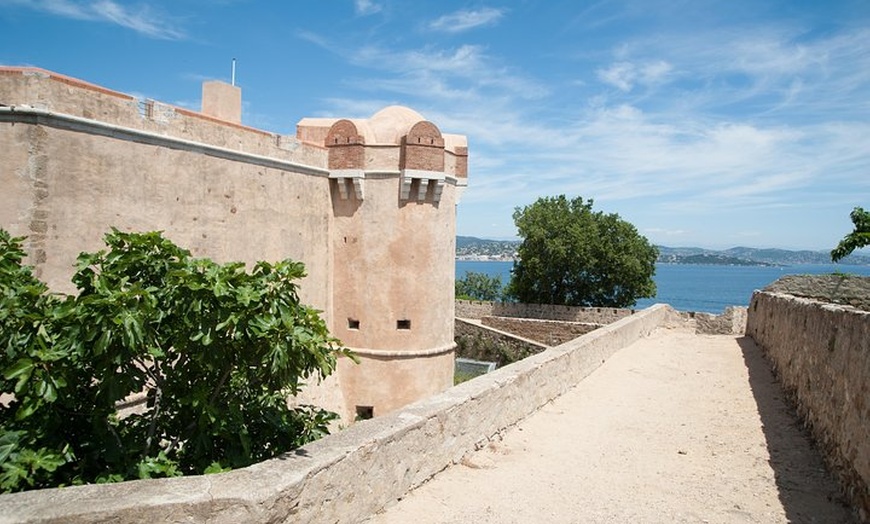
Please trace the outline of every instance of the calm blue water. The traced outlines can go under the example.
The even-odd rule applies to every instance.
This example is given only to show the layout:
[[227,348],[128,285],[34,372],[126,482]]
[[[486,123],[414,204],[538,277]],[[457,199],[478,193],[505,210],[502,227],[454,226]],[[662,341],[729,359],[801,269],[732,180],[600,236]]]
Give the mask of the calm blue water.
[[[764,287],[782,276],[790,274],[821,274],[835,271],[870,276],[870,266],[836,265],[796,265],[779,267],[693,265],[657,264],[655,278],[658,294],[654,299],[640,299],[636,306],[639,310],[656,303],[666,303],[678,310],[721,314],[729,305],[748,306],[753,291]],[[512,262],[456,261],[456,276],[461,279],[466,272],[477,272],[500,277],[505,286],[509,281]]]

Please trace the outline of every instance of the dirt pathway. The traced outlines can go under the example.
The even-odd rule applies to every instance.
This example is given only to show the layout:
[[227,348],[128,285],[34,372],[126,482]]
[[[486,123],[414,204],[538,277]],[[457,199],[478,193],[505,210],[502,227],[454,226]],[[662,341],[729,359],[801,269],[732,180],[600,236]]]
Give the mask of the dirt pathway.
[[834,483],[788,409],[764,359],[750,339],[727,336],[699,336],[684,330],[663,330],[619,352],[583,382],[504,434],[503,439],[468,457],[461,465],[452,466],[367,523],[373,524],[406,523],[719,523],[852,522],[850,511],[843,506]]

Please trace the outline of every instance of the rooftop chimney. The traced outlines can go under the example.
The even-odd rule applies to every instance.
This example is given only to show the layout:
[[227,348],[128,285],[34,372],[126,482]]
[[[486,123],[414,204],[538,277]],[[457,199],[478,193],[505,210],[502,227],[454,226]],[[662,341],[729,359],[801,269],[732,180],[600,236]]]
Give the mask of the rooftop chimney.
[[202,113],[218,119],[238,124],[241,124],[241,90],[239,87],[219,81],[208,81],[203,83],[202,92]]

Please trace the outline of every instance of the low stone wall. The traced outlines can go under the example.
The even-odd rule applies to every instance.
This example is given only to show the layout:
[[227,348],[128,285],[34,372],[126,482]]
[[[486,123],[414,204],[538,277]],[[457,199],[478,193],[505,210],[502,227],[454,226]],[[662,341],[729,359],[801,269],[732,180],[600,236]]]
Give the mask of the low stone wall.
[[708,334],[739,335],[745,333],[747,316],[747,307],[741,307],[733,306],[726,308],[722,315],[717,315],[699,312],[691,314],[689,318],[695,322],[697,334]]
[[509,303],[477,301],[455,300],[455,316],[460,318],[481,319],[485,317],[502,317],[536,319],[552,320],[601,324],[608,324],[634,314],[637,310],[600,307],[580,307],[557,305]]
[[507,332],[481,325],[474,322],[456,318],[454,332],[455,340],[457,344],[456,355],[458,357],[490,362],[496,362],[499,368],[546,350],[547,346],[531,340],[523,338]]
[[842,274],[840,275],[791,275],[780,278],[765,289],[767,291],[783,293],[806,298],[813,298],[825,302],[836,304],[849,305],[865,311],[870,311],[870,278],[853,275]]
[[[863,521],[870,521],[870,411],[870,313],[846,306],[825,303],[817,300],[767,290],[754,293],[749,309],[746,334],[755,340],[771,362],[785,392],[792,397],[799,413],[809,427],[827,463],[840,479],[847,497],[858,510]],[[788,283],[779,282],[769,289],[789,290]]]
[[481,319],[481,323],[486,326],[533,340],[546,346],[556,346],[590,332],[603,325],[595,323],[559,321],[522,318],[494,317],[487,316]]
[[386,506],[463,456],[579,382],[615,352],[654,331],[657,327],[674,322],[675,312],[667,306],[658,305],[566,343],[467,382],[387,416],[364,421],[286,455],[244,469],[214,475],[71,487],[0,496],[0,523],[37,522],[83,523],[88,522],[207,522],[216,523],[265,522],[356,523]]

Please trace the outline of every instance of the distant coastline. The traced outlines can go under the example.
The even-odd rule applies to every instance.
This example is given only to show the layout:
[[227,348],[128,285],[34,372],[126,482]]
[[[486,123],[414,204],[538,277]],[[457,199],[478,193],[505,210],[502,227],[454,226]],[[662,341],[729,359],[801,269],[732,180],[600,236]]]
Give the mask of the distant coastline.
[[[702,248],[657,246],[659,253],[657,263],[680,265],[714,265],[733,266],[778,267],[812,264],[830,264],[830,253],[825,251],[767,249],[736,247],[725,250],[711,250]],[[515,261],[520,241],[482,239],[474,237],[458,236],[456,240],[456,261],[507,262]],[[852,254],[841,261],[838,265],[847,266],[851,265],[870,266],[870,257],[862,255]]]

